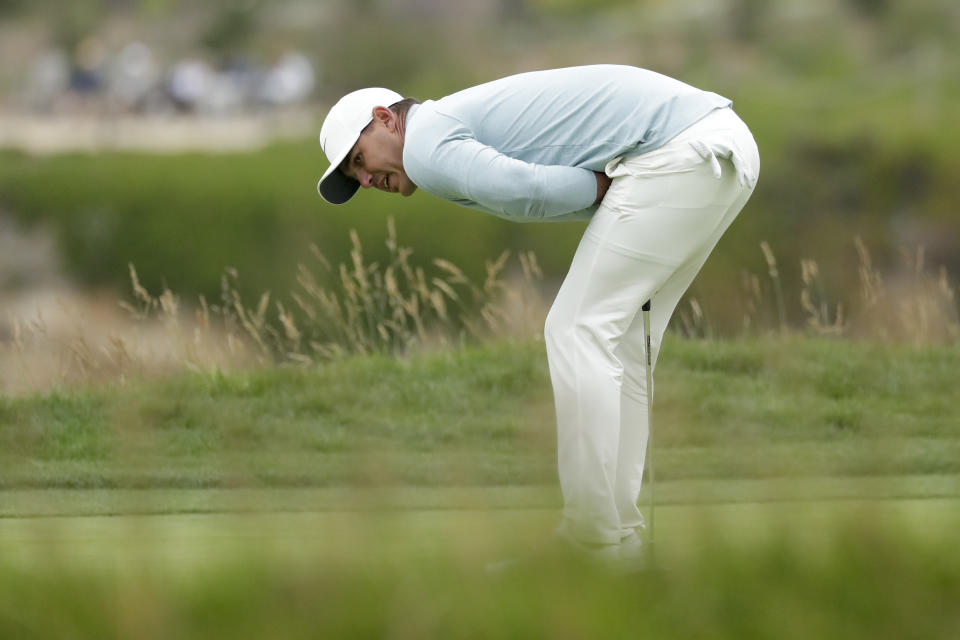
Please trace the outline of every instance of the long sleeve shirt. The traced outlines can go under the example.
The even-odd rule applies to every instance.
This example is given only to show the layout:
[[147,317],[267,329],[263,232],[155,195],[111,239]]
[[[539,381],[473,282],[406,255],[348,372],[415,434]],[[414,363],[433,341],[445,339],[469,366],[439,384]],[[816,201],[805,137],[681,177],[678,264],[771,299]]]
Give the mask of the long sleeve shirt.
[[651,152],[715,109],[732,105],[730,100],[652,71],[621,65],[594,65],[517,74],[464,90],[438,100],[412,106],[406,117],[403,168],[414,184],[433,195],[504,218],[518,221],[587,219],[594,213],[597,185],[594,171],[602,172],[609,160]]

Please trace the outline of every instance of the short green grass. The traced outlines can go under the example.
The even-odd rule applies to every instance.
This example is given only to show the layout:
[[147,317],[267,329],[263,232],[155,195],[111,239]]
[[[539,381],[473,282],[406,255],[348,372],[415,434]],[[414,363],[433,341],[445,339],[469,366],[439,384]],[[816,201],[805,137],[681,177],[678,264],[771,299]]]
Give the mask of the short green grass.
[[[134,381],[110,388],[56,391],[36,396],[0,399],[0,487],[5,489],[56,488],[164,488],[543,485],[553,483],[555,471],[554,409],[542,342],[501,343],[394,359],[376,356],[351,358],[308,368],[272,368],[231,373],[191,373],[157,381]],[[794,338],[733,341],[667,341],[658,367],[655,429],[659,477],[663,480],[830,476],[865,477],[960,473],[960,412],[953,400],[960,369],[960,348],[921,348],[817,339]]]

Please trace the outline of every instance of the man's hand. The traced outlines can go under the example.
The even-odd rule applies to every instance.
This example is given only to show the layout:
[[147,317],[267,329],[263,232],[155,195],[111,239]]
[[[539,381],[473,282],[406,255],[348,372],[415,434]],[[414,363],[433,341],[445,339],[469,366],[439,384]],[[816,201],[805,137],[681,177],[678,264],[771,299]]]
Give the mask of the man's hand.
[[594,172],[596,177],[597,185],[597,196],[594,204],[599,204],[603,199],[612,181],[613,180],[604,173]]

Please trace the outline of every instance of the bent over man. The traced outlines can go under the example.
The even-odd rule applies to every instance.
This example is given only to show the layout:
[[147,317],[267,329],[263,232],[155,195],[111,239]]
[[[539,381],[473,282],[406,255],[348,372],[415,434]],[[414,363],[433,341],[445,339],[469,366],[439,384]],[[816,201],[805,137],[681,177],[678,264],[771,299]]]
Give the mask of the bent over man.
[[331,109],[321,129],[320,143],[331,164],[317,186],[321,195],[332,204],[346,203],[362,185],[408,196],[418,187],[438,197],[513,221],[590,220],[567,275],[546,319],[545,338],[558,422],[558,466],[564,506],[559,534],[577,546],[616,553],[638,549],[643,518],[637,505],[649,432],[647,405],[653,391],[646,388],[646,348],[640,308],[651,301],[651,359],[655,364],[664,331],[675,307],[720,238],[748,200],[758,177],[759,155],[750,131],[732,110],[730,100],[651,71],[627,66],[597,65],[525,73],[504,78],[419,104],[385,88],[363,89],[346,95]]

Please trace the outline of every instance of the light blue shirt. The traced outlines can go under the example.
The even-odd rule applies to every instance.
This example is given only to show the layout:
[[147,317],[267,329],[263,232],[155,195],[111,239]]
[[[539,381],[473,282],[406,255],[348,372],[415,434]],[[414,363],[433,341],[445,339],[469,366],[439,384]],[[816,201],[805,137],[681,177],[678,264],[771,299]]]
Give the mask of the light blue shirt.
[[658,73],[629,66],[597,65],[525,73],[503,78],[411,107],[406,120],[403,160],[404,171],[417,187],[444,199],[507,219],[520,221],[587,219],[594,213],[597,185],[593,171],[603,172],[605,165],[614,158],[642,154],[656,149],[713,110],[730,106],[731,101],[714,93],[703,91]]

